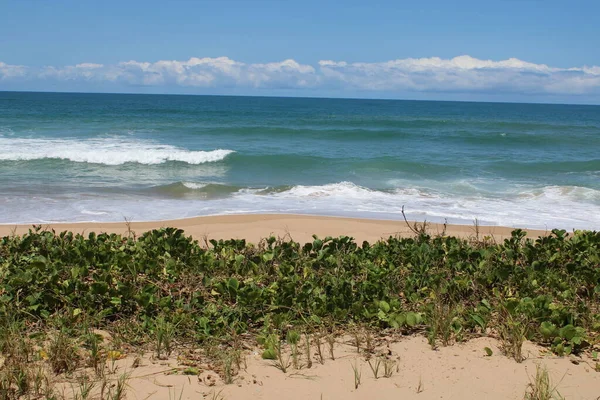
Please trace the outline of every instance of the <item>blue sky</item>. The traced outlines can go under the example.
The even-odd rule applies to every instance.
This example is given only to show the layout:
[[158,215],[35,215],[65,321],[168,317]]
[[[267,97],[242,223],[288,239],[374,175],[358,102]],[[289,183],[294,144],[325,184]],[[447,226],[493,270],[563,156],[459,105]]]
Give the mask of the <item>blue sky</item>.
[[136,1],[0,0],[0,90],[41,90],[291,95],[520,101],[547,101],[600,103],[600,1],[511,0],[499,1],[444,1],[440,0],[402,1],[285,1],[227,1]]

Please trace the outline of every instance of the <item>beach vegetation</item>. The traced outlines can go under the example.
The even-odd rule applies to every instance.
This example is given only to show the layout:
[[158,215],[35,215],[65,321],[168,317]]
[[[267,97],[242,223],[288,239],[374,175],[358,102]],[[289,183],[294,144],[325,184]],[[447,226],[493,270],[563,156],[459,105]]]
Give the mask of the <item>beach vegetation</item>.
[[307,334],[305,334],[304,348],[304,352],[306,359],[306,368],[308,368],[308,369],[312,368],[312,358],[310,342],[310,336]]
[[563,400],[564,398],[557,389],[556,385],[552,384],[548,371],[545,367],[536,365],[536,373],[534,378],[529,380],[530,382],[527,387],[524,397],[525,400]]
[[373,374],[375,380],[376,378],[376,381],[379,377],[379,372],[382,360],[382,358],[380,357],[375,357],[377,358],[367,360],[367,362]]
[[274,349],[275,353],[275,358],[273,364],[275,367],[285,374],[288,370],[291,365],[292,365],[292,361],[290,360],[291,356],[289,355],[286,357],[282,348],[282,342],[277,342]]
[[499,331],[501,343],[501,349],[504,354],[514,359],[517,363],[521,363],[525,358],[522,352],[522,348],[528,332],[528,326],[525,319],[517,314],[509,312],[505,308],[502,309],[500,314]]
[[362,371],[358,364],[358,361],[355,361],[351,366],[353,371],[354,383],[354,388],[357,390],[361,383]]
[[326,338],[329,350],[329,352],[331,360],[335,360],[335,355],[334,353],[336,340],[334,335],[333,334],[329,334]]
[[423,392],[424,390],[424,385],[422,379],[422,378],[420,375],[416,390],[416,393],[419,394]]
[[322,337],[321,333],[316,333],[314,336],[314,341],[316,348],[316,353],[318,362],[323,365],[325,363],[325,359],[323,353],[323,346]]
[[383,359],[384,373],[384,377],[386,378],[390,378],[393,376],[394,372],[398,370],[398,368],[395,360],[394,360],[384,357]]
[[[350,237],[315,237],[306,244],[272,237],[252,245],[244,240],[212,240],[200,243],[177,228],[163,228],[136,235],[59,232],[45,230],[38,226],[23,234],[0,238],[0,352],[4,361],[0,367],[0,394],[50,390],[38,367],[59,375],[72,375],[79,367],[91,367],[98,377],[116,372],[116,356],[109,367],[109,352],[146,348],[161,360],[193,343],[205,348],[204,355],[234,374],[240,368],[234,356],[222,357],[224,347],[239,351],[241,341],[253,341],[264,349],[262,355],[285,373],[291,366],[300,370],[302,357],[311,362],[311,335],[319,363],[324,363],[325,353],[335,360],[334,348],[341,336],[349,337],[355,349],[368,357],[375,352],[375,341],[370,332],[385,331],[392,335],[426,334],[433,348],[480,336],[500,337],[502,351],[519,362],[523,360],[522,344],[527,339],[561,356],[598,351],[600,332],[600,232],[554,230],[544,237],[530,238],[519,228],[503,241],[429,234],[426,227],[416,226],[413,237],[392,237],[373,243],[358,243]],[[127,387],[111,386],[113,397],[122,395]],[[112,337],[108,344],[97,333],[106,332]]]

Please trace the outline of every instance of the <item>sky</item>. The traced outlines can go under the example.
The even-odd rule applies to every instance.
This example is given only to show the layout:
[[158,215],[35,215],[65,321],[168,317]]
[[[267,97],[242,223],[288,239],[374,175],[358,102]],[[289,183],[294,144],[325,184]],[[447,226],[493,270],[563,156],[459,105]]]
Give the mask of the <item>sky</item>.
[[249,0],[191,1],[119,0],[88,1],[82,0],[0,0],[0,90],[261,95],[495,101],[558,102],[600,104],[600,1],[510,0],[329,1]]

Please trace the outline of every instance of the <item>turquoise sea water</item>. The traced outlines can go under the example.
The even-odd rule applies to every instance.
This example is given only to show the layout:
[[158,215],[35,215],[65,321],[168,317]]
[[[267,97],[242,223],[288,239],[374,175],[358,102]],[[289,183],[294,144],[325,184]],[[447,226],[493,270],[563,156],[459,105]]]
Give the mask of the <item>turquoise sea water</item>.
[[202,215],[245,213],[298,213],[392,219],[400,219],[403,204],[410,219],[470,224],[476,217],[482,224],[545,228],[600,228],[600,108],[596,106],[287,98],[101,94],[28,93],[0,92],[0,223],[34,223],[54,221],[105,221],[174,219]]

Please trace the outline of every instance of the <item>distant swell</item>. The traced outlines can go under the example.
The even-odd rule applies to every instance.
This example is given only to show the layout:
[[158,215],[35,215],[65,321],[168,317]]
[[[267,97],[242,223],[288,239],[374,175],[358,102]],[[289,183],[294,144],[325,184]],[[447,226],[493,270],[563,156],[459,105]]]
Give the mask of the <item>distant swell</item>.
[[233,150],[219,149],[208,151],[192,151],[169,145],[161,144],[146,140],[128,140],[113,138],[91,139],[87,140],[8,138],[0,137],[0,161],[26,161],[46,159],[55,159],[68,160],[74,162],[110,165],[121,165],[126,163],[153,164],[159,164],[171,161],[183,162],[190,164],[200,164],[221,161],[234,152]]

